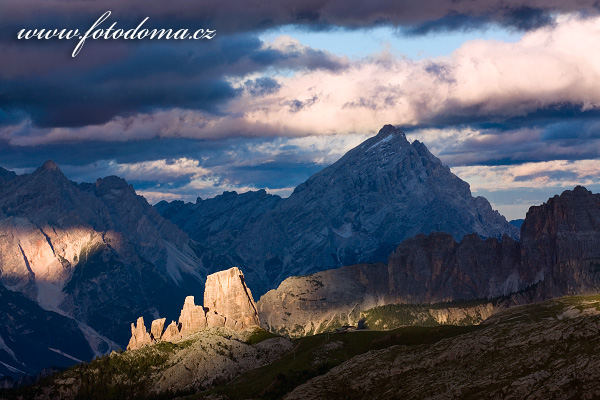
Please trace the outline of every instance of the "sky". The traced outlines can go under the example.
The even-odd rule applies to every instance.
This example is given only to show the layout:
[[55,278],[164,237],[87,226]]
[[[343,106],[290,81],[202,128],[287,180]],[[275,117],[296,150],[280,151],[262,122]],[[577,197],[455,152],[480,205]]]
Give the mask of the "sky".
[[[401,126],[409,139],[423,141],[453,172],[471,185],[472,194],[485,196],[508,219],[524,218],[528,208],[579,184],[595,192],[600,192],[600,7],[595,0],[520,0],[486,1],[463,0],[383,1],[332,0],[286,1],[183,0],[157,1],[127,0],[0,0],[0,166],[23,174],[53,158],[71,180],[92,182],[101,177],[115,174],[126,179],[150,201],[209,198],[228,190],[244,191],[262,189],[287,197],[296,185],[333,162],[387,124]],[[61,28],[86,30],[106,11],[112,11],[107,22],[129,30],[148,17],[147,28],[212,29],[217,33],[211,40],[87,40],[76,57],[71,57],[77,40],[18,40],[17,33],[22,29]]]

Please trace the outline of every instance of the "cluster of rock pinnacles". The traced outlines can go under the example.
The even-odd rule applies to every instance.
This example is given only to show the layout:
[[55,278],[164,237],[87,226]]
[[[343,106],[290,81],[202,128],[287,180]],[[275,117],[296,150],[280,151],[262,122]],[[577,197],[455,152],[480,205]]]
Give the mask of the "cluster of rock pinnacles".
[[209,327],[224,327],[236,330],[240,330],[250,326],[260,325],[256,306],[250,291],[245,284],[243,273],[236,266],[227,270],[208,275],[204,295],[204,306],[195,305],[193,296],[186,297],[178,322],[172,321],[164,330],[166,318],[157,319],[152,322],[150,332],[146,330],[143,317],[138,318],[137,324],[131,324],[132,336],[127,347],[128,350],[135,349],[159,340],[166,341],[172,341]]

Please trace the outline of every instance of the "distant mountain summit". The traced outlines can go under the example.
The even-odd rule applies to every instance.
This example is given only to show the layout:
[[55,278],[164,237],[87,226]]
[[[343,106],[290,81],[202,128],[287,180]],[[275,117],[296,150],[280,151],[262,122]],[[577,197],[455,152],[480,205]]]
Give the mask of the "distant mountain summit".
[[253,291],[259,295],[276,286],[287,277],[363,262],[385,261],[390,252],[402,241],[419,233],[448,232],[459,241],[465,234],[474,233],[483,237],[500,237],[505,234],[518,239],[518,229],[492,208],[485,198],[472,196],[468,184],[455,175],[419,141],[410,143],[403,132],[391,125],[386,125],[374,136],[350,151],[339,160],[299,185],[288,199],[284,199],[261,192],[229,194],[191,204],[161,202],[156,206],[160,212],[202,244],[204,265],[213,270],[235,266],[242,268]]

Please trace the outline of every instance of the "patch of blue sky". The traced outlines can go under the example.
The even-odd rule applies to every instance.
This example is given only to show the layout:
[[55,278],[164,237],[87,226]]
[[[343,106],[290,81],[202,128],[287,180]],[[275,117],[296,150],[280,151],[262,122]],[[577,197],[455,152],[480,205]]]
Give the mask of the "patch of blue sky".
[[299,40],[303,44],[313,48],[328,51],[339,56],[347,56],[351,58],[362,58],[385,49],[415,60],[449,55],[464,43],[471,40],[494,40],[506,42],[516,42],[521,39],[523,33],[510,30],[497,26],[492,26],[485,29],[475,29],[467,31],[440,32],[417,36],[410,36],[402,35],[396,28],[387,26],[356,30],[349,30],[338,28],[320,31],[311,31],[301,27],[293,26],[285,26],[267,31],[259,36],[264,41],[270,41],[281,35],[287,35]]

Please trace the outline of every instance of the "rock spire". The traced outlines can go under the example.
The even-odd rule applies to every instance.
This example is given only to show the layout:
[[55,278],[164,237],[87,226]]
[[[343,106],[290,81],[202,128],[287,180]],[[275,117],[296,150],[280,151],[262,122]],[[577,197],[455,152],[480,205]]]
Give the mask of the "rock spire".
[[127,349],[135,349],[159,340],[170,341],[181,338],[193,333],[209,327],[224,327],[236,330],[240,330],[250,326],[260,326],[256,305],[249,289],[246,285],[242,271],[236,267],[209,275],[205,286],[204,301],[204,306],[196,305],[194,296],[186,297],[178,322],[172,321],[164,331],[166,319],[164,318],[154,320],[151,325],[151,333],[147,332],[144,322],[143,317],[138,318],[137,323],[131,325],[132,336]]

